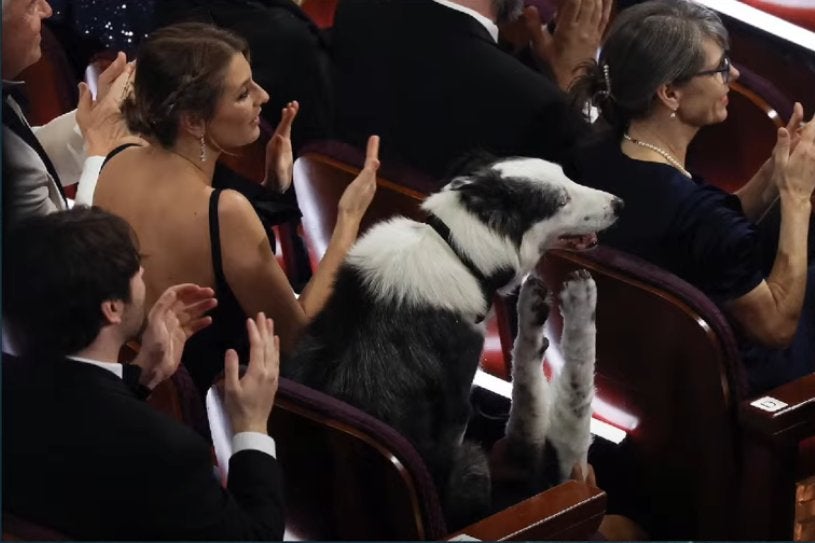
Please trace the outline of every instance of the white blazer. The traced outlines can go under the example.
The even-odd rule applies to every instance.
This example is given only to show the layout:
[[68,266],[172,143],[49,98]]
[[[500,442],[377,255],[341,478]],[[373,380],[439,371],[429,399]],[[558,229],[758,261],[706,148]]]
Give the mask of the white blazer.
[[60,116],[42,127],[29,127],[21,109],[12,96],[7,96],[6,101],[25,126],[30,128],[46,153],[58,175],[59,181],[53,178],[39,154],[25,140],[3,123],[4,182],[6,186],[4,207],[13,220],[32,215],[40,215],[64,209],[66,205],[57,186],[58,181],[64,186],[79,183],[75,200],[77,204],[91,205],[93,194],[104,157],[96,156],[86,157],[83,137],[76,123],[75,110]]

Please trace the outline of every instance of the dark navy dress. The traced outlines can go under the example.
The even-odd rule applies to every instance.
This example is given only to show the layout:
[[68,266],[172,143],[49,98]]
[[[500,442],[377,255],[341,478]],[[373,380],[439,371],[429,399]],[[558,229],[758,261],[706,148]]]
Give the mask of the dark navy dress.
[[[697,287],[718,304],[741,297],[755,288],[769,273],[775,254],[779,223],[771,220],[758,226],[745,216],[738,198],[695,177],[691,180],[670,165],[634,160],[623,154],[617,141],[606,140],[585,147],[575,154],[574,160],[566,169],[568,174],[583,184],[615,194],[625,200],[625,208],[619,221],[599,237],[602,242],[650,261],[668,270]],[[751,390],[759,392],[815,371],[815,266],[810,264],[806,297],[797,335],[791,347],[783,350],[765,348],[740,338],[741,348]]]

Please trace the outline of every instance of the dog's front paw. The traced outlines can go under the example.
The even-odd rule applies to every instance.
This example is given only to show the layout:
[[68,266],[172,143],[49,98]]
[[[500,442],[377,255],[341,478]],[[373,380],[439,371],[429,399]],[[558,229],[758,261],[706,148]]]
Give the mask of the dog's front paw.
[[561,312],[566,322],[582,323],[594,321],[597,295],[595,282],[587,270],[582,269],[571,273],[564,283],[560,296],[560,306]]
[[547,301],[548,289],[541,279],[534,274],[530,274],[521,286],[518,301],[518,335],[529,340],[538,340],[542,338],[543,328],[549,312],[549,305]]

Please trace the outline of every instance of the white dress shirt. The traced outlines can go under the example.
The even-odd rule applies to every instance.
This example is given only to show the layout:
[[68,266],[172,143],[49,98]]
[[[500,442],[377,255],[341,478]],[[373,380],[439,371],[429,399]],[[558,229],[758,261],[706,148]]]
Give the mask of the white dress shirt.
[[[25,126],[29,127],[52,163],[63,186],[78,183],[75,203],[83,205],[91,205],[94,191],[104,157],[98,156],[86,157],[83,137],[76,122],[76,110],[62,115],[40,127],[30,127],[18,103],[10,95],[5,98],[8,105]],[[34,215],[42,215],[64,209],[66,205],[52,176],[38,153],[23,139],[3,123],[3,143],[7,169],[4,173],[7,179],[14,179],[14,183],[9,187],[7,207],[18,218]],[[4,87],[20,86],[20,82],[3,81]]]
[[[276,445],[273,438],[265,434],[257,432],[240,432],[233,435],[232,440],[232,455],[244,450],[256,450],[270,455],[276,458]],[[121,364],[103,362],[76,356],[66,357],[77,362],[85,363],[93,365],[109,371],[117,376],[121,379],[123,375],[123,368]]]
[[433,0],[437,3],[444,6],[461,12],[470,15],[486,28],[490,35],[496,43],[498,42],[499,30],[495,22],[483,15],[471,9],[456,3],[450,0]]

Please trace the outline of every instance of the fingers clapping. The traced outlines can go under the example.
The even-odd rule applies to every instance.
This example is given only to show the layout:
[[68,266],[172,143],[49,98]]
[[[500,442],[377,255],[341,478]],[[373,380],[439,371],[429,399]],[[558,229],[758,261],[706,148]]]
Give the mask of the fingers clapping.
[[380,138],[374,135],[368,139],[365,163],[363,168],[358,175],[348,186],[342,196],[338,205],[339,212],[347,217],[359,222],[373,199],[376,189],[376,174],[380,164],[378,157]]
[[276,190],[281,193],[286,191],[291,186],[293,171],[293,154],[291,138],[291,133],[293,122],[299,111],[299,105],[298,101],[291,101],[282,109],[281,119],[267,145],[265,158],[266,172],[262,185]]
[[234,350],[228,350],[225,356],[225,407],[235,433],[250,431],[266,433],[267,421],[273,405],[278,383],[279,371],[279,338],[275,336],[273,322],[261,312],[256,318],[247,320],[247,330],[250,344],[249,365],[243,377],[239,377],[238,356]]

